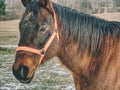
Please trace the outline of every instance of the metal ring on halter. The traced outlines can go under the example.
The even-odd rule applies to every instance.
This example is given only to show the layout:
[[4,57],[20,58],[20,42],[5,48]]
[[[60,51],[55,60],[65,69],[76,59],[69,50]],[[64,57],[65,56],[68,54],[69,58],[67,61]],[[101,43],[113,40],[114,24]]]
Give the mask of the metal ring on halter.
[[41,49],[40,50],[41,55],[45,55],[45,51],[43,48]]

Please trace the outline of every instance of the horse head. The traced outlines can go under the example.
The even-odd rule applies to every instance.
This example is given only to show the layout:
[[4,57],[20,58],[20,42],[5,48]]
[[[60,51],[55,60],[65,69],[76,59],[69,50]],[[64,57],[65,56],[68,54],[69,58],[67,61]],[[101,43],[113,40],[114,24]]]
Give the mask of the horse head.
[[[42,61],[44,57],[44,53],[45,55],[47,48],[48,50],[49,45],[53,40],[56,34],[55,32],[56,26],[56,22],[55,13],[51,3],[50,0],[21,0],[23,5],[24,5],[26,9],[24,14],[20,22],[19,26],[20,38],[19,42],[18,47],[16,50],[15,63],[14,61],[13,68],[13,73],[14,75],[20,82],[25,83],[29,83],[32,79],[34,75],[36,69]],[[46,42],[50,37],[51,41],[46,45],[45,46]]]

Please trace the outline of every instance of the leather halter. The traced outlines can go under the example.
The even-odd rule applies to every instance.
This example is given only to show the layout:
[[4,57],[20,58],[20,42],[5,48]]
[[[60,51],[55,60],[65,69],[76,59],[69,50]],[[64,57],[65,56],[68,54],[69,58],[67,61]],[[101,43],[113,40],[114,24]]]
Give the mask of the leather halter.
[[54,13],[54,28],[55,26],[54,31],[46,43],[43,48],[39,50],[40,49],[35,49],[30,47],[24,46],[20,46],[16,48],[16,52],[19,51],[26,51],[39,55],[40,57],[39,61],[38,66],[40,65],[45,56],[45,54],[51,44],[55,37],[56,35],[59,42],[59,38],[57,26],[57,21],[55,11]]

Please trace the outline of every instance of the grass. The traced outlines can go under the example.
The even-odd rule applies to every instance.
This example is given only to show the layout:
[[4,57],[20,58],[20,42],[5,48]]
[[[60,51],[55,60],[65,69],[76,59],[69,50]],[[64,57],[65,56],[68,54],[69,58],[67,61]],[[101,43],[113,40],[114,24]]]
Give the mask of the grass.
[[14,32],[12,31],[0,30],[0,45],[17,45],[19,40],[19,36],[17,30]]
[[7,54],[11,54],[9,53],[13,54],[15,52],[14,48],[4,48],[0,47],[0,54],[2,55]]
[[[15,52],[14,48],[1,48],[0,46],[0,70],[2,73],[0,75],[0,90],[6,89],[15,90],[13,89],[17,90],[21,89],[19,90],[74,90],[74,88],[72,80],[70,74],[66,73],[66,71],[64,71],[58,61],[59,60],[55,60],[58,58],[53,58],[53,60],[47,62],[41,65],[36,71],[34,78],[31,83],[26,85],[24,84],[20,84],[20,82],[16,80],[12,73],[12,67],[14,60],[14,50]],[[69,89],[64,89],[70,86],[73,86]]]

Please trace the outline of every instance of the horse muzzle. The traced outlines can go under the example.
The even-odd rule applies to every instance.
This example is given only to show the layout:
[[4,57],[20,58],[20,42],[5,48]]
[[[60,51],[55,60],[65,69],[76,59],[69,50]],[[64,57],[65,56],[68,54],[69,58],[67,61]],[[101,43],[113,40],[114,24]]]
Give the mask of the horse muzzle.
[[13,74],[16,78],[18,80],[22,83],[30,83],[34,75],[33,73],[32,76],[28,78],[27,76],[29,71],[28,67],[21,65],[21,67],[20,65],[18,69],[14,69],[14,65],[12,69],[13,73]]

